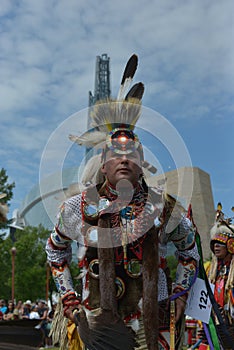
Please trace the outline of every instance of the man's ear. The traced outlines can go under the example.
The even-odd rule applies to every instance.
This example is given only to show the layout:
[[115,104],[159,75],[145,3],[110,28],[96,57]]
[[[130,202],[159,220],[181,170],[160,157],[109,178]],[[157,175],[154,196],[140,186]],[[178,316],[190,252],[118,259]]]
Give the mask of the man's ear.
[[106,173],[105,164],[102,164],[101,170],[100,168],[102,174],[105,175],[106,175]]

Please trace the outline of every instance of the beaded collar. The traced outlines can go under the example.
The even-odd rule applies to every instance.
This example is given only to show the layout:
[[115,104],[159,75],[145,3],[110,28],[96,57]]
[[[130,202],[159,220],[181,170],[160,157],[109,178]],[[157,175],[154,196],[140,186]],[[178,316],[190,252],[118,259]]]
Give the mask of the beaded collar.
[[[121,191],[116,190],[109,182],[106,182],[105,187],[105,193],[109,199],[115,199],[119,196],[120,192]],[[133,188],[132,195],[133,197],[137,192],[142,191],[143,191],[143,189],[140,183],[138,182],[136,186]]]

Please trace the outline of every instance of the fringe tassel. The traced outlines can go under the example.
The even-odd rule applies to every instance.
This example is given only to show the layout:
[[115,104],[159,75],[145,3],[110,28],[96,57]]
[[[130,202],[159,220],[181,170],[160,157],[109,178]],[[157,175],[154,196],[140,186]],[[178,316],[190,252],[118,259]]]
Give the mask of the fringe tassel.
[[52,323],[52,325],[49,336],[53,337],[52,338],[53,345],[55,345],[59,344],[60,348],[60,350],[68,350],[68,342],[67,329],[68,319],[64,317],[63,311],[63,307],[62,303],[61,298],[60,298],[57,305]]
[[217,268],[218,262],[216,261],[218,261],[216,257],[214,256],[213,255],[212,259],[208,273],[209,278],[212,284],[213,283],[215,282]]
[[234,286],[234,254],[232,257],[231,265],[230,263],[230,268],[229,272],[228,277],[225,288],[227,290],[232,289]]

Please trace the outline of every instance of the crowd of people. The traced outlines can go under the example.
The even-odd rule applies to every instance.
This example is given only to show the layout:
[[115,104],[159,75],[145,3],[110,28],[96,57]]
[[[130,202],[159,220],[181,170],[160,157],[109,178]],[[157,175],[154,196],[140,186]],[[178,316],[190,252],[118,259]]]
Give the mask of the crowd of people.
[[0,299],[0,322],[3,321],[26,320],[24,319],[33,320],[38,320],[38,324],[34,327],[41,330],[43,335],[42,346],[47,348],[52,346],[52,341],[50,336],[49,336],[51,325],[53,318],[56,305],[55,303],[50,309],[45,300],[40,300],[33,302],[30,300],[26,300],[24,303],[23,300],[18,300],[16,304],[13,300],[10,300]]

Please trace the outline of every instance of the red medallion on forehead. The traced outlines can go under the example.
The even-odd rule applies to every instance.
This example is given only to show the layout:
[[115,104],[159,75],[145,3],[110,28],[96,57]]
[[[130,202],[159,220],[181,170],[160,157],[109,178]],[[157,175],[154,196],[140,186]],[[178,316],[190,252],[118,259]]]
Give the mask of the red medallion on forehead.
[[141,155],[143,159],[143,154],[142,147],[137,135],[131,130],[130,130],[119,128],[112,130],[107,137],[106,144],[106,148],[114,152],[121,155],[125,154],[129,154],[138,151]]

